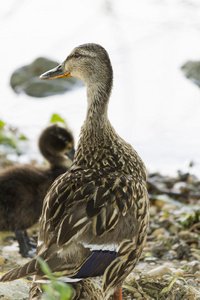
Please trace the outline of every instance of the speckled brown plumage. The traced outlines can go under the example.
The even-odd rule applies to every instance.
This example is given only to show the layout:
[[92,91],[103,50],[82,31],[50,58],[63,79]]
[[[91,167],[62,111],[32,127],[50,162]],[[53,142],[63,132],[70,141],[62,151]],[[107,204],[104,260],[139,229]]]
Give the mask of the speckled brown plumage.
[[48,189],[54,180],[61,174],[67,171],[72,164],[72,160],[67,157],[64,153],[73,149],[74,141],[73,137],[70,131],[63,124],[54,123],[46,128],[41,134],[39,140],[39,147],[40,151],[49,163],[48,166],[40,167],[41,166],[19,165],[12,167],[6,169],[0,173],[0,231],[14,231],[20,247],[20,253],[24,256],[29,256],[28,252],[31,248],[26,230],[38,222],[42,209],[43,200]]
[[[107,52],[101,46],[94,44],[87,44],[75,48],[63,63],[55,69],[44,74],[41,79],[49,79],[73,76],[80,79],[86,84],[88,105],[86,118],[81,130],[80,138],[72,167],[68,172],[60,176],[52,185],[46,196],[43,207],[40,226],[40,231],[37,250],[37,254],[47,262],[53,272],[60,271],[72,280],[77,279],[82,281],[72,283],[74,290],[74,299],[106,300],[120,288],[127,275],[132,271],[140,256],[145,243],[148,225],[148,197],[146,187],[146,171],[142,161],[134,149],[117,134],[107,118],[108,103],[112,87],[112,67]],[[2,281],[8,281],[28,275],[35,274],[32,290],[37,289],[37,279],[45,278],[36,259],[33,259],[27,264],[14,270],[3,276]],[[116,293],[114,299],[120,299]]]

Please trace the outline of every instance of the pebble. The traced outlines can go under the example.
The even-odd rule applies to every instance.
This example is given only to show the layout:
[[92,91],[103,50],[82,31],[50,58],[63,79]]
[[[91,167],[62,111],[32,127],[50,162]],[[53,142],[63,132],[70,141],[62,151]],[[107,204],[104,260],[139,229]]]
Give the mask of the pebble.
[[193,261],[192,261],[186,264],[187,270],[188,271],[193,274],[195,274],[198,270],[200,273],[200,262],[196,260],[195,260]]
[[3,265],[5,263],[5,259],[2,257],[0,257],[0,265]]
[[177,206],[173,204],[165,204],[162,209],[162,211],[167,212],[169,212],[173,211],[177,209]]
[[187,282],[188,285],[195,287],[196,285],[195,281],[192,279],[188,279]]
[[187,231],[181,231],[178,233],[180,238],[184,240],[193,239],[197,239],[198,237],[199,236],[195,233]]
[[182,259],[184,257],[189,257],[190,253],[190,247],[186,244],[180,244],[175,250],[177,254],[178,259]]
[[154,217],[157,213],[157,207],[153,205],[151,207],[150,205],[149,213],[151,217]]
[[153,246],[151,251],[152,251],[153,254],[158,257],[162,257],[165,253],[169,251],[168,247],[163,243],[165,242],[160,242],[158,243],[157,243]]
[[172,234],[177,234],[177,232],[179,232],[181,228],[182,227],[178,224],[176,223],[172,225],[171,225],[169,229],[169,232]]
[[180,277],[184,275],[185,271],[184,273],[184,270],[179,268],[180,269],[173,269],[172,271],[172,275]]
[[190,246],[191,249],[197,249],[197,244],[196,243],[192,243]]
[[161,276],[166,274],[170,274],[171,273],[170,269],[166,266],[161,266],[157,267],[149,271],[148,274],[151,276],[156,276],[154,277],[158,276]]
[[169,235],[165,228],[161,228],[163,227],[156,229],[152,232],[152,235],[158,237],[156,238],[161,237],[165,237]]
[[182,266],[188,265],[188,261],[186,260],[182,260],[178,262],[182,265],[184,265]]
[[172,250],[171,250],[167,251],[167,252],[163,254],[162,259],[167,260],[174,260],[174,259],[176,256],[176,252]]
[[173,191],[180,192],[181,189],[181,191],[186,188],[187,184],[188,183],[184,182],[180,181],[180,182],[175,183],[173,189]]
[[153,263],[157,261],[157,257],[145,257],[145,262],[148,262]]
[[199,278],[200,280],[200,271],[196,271],[194,275],[195,278]]
[[6,253],[7,254],[15,252],[17,253],[15,254],[19,256],[18,251],[19,253],[19,246],[18,242],[15,242],[11,245],[3,247],[2,252],[2,254]]
[[134,293],[134,296],[137,300],[139,297],[143,297],[142,296],[139,292],[135,292],[137,293]]

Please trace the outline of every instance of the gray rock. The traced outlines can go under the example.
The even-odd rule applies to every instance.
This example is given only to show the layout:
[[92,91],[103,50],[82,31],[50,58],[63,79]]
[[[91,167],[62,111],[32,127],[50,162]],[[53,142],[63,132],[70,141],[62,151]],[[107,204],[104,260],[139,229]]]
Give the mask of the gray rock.
[[178,259],[183,259],[184,257],[188,258],[190,255],[190,247],[186,244],[180,244],[175,250],[177,254]]
[[161,258],[165,253],[169,251],[169,249],[165,244],[163,241],[161,242],[155,243],[155,244],[152,248],[152,252],[156,257]]
[[78,87],[84,86],[82,82],[74,78],[62,79],[57,79],[50,81],[44,81],[40,80],[39,76],[43,73],[51,69],[56,67],[59,63],[48,59],[43,57],[39,57],[30,64],[22,67],[14,71],[10,79],[10,84],[13,90],[17,93],[25,93],[30,96],[35,97],[45,97],[66,92]]
[[20,279],[12,282],[4,283],[0,283],[0,297],[1,299],[12,300],[28,300],[28,294],[30,286],[30,283],[29,283],[24,280]]
[[200,87],[200,61],[187,61],[181,68],[181,69],[186,77],[187,78],[191,80],[192,82],[196,84]]

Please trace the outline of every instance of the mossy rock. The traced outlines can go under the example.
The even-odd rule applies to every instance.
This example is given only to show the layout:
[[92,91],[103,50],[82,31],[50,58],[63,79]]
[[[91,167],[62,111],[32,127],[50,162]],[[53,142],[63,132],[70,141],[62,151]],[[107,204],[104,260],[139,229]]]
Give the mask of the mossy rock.
[[22,67],[13,72],[12,76],[11,74],[10,84],[13,90],[17,93],[25,93],[30,96],[35,97],[46,97],[51,95],[60,94],[71,90],[77,87],[81,87],[83,85],[82,82],[74,78],[62,79],[56,79],[52,81],[44,81],[40,80],[39,76],[43,73],[51,69],[56,67],[59,63],[55,61],[42,57],[39,57],[30,64]]
[[181,69],[186,77],[187,78],[191,80],[192,82],[196,84],[200,87],[200,61],[187,61],[181,68]]

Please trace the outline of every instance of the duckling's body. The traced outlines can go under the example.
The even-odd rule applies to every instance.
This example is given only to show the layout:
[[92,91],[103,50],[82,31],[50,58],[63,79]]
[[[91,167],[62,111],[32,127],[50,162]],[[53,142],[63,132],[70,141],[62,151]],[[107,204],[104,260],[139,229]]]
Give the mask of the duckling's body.
[[48,189],[52,183],[58,176],[66,171],[66,167],[52,168],[43,168],[27,166],[18,166],[16,167],[8,168],[0,173],[0,231],[14,231],[19,229],[24,230],[29,228],[37,222],[38,222],[42,209],[43,200],[45,196]]
[[39,139],[39,147],[40,151],[49,162],[48,166],[41,167],[29,166],[30,165],[10,167],[0,173],[0,231],[14,231],[20,247],[20,252],[23,256],[27,256],[30,249],[29,239],[25,230],[34,225],[39,219],[42,210],[43,200],[49,187],[56,178],[68,170],[72,163],[72,160],[67,157],[64,153],[70,151],[74,143],[72,134],[63,125],[55,123],[46,128],[42,133]]
[[[40,232],[38,240],[37,255],[47,262],[53,272],[61,272],[72,281],[74,292],[73,299],[101,300],[108,299],[110,295],[115,294],[115,299],[121,299],[121,293],[116,293],[129,273],[132,271],[140,256],[145,243],[148,225],[148,197],[146,187],[146,171],[142,161],[134,149],[117,134],[107,118],[107,108],[112,86],[113,77],[111,64],[107,52],[101,46],[94,44],[85,44],[74,49],[61,66],[42,75],[42,79],[49,79],[73,76],[85,82],[87,89],[88,108],[85,122],[82,127],[79,141],[74,161],[69,171],[58,178],[53,184],[45,197],[40,224]],[[36,259],[32,259],[29,263],[10,272],[2,277],[2,281],[7,281],[34,274],[35,278],[30,293],[30,299],[39,299],[40,287],[37,281],[45,278]]]

